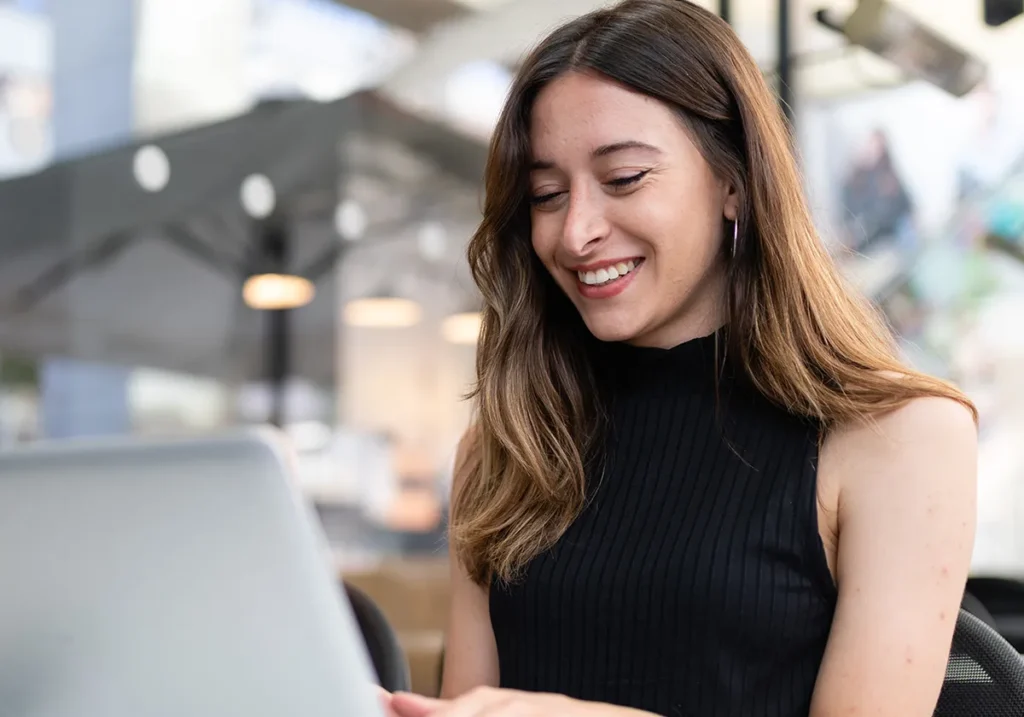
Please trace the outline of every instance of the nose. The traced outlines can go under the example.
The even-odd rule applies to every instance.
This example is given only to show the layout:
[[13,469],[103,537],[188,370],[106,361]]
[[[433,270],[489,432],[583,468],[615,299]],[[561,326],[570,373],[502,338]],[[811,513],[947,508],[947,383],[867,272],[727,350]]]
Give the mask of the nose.
[[609,234],[610,225],[605,215],[605,208],[600,193],[595,194],[586,187],[573,188],[570,193],[563,229],[563,246],[566,251],[580,258]]

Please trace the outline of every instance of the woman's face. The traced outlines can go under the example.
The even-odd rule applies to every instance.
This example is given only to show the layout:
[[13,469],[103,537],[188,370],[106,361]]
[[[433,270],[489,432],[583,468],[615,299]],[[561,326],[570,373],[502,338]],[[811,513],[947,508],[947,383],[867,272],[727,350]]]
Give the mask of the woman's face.
[[536,100],[531,119],[532,170],[530,177],[532,205],[532,245],[538,257],[577,308],[590,331],[600,340],[668,347],[715,330],[722,323],[724,290],[723,219],[736,220],[738,199],[732,187],[716,177],[677,116],[665,104],[595,75],[569,72],[546,86]]

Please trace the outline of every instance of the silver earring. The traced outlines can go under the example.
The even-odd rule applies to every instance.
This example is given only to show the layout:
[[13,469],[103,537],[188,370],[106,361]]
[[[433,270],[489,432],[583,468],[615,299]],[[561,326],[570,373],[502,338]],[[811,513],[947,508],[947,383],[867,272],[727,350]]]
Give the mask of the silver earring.
[[738,249],[738,219],[734,221],[733,241],[732,245],[732,256],[736,257]]

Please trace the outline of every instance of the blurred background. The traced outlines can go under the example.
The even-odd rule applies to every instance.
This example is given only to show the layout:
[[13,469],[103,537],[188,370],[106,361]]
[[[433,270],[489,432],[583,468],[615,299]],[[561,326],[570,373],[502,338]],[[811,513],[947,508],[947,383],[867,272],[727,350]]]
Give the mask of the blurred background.
[[[486,143],[519,58],[547,29],[606,3],[589,0],[0,0],[0,448],[33,442],[117,435],[186,435],[270,422],[284,429],[297,450],[302,488],[316,505],[342,572],[371,590],[400,629],[422,692],[437,658],[444,613],[444,520],[453,451],[470,417],[478,300],[463,255],[478,220]],[[1022,0],[700,0],[729,19],[777,89],[798,140],[808,190],[822,235],[849,276],[885,310],[913,364],[958,382],[981,409],[981,488],[976,570],[988,573],[1024,573],[1024,95],[1024,26]]]

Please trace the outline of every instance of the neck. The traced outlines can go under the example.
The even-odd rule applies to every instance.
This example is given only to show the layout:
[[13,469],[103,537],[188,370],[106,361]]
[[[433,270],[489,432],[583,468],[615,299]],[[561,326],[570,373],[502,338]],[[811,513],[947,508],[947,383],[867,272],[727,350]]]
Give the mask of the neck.
[[696,288],[689,299],[670,317],[653,330],[641,334],[626,342],[639,347],[660,348],[666,349],[674,347],[694,339],[704,337],[717,332],[727,321],[726,280],[724,266],[721,271],[711,272]]

